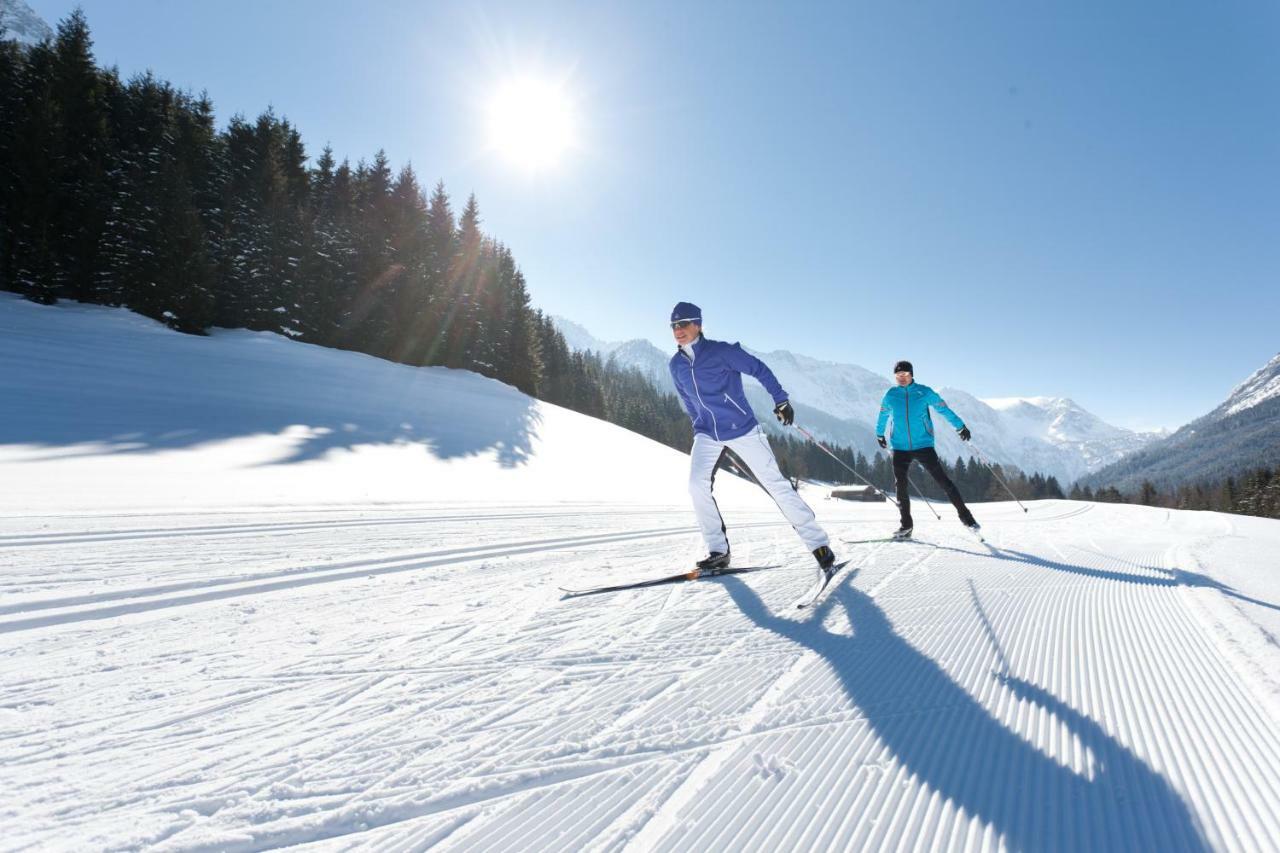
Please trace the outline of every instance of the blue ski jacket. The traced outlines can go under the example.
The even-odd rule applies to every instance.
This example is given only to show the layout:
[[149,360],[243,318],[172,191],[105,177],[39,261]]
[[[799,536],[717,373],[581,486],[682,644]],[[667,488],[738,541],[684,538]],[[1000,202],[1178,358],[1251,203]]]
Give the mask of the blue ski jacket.
[[787,400],[787,395],[773,373],[762,361],[743,350],[739,344],[716,341],[701,336],[692,344],[693,358],[680,349],[670,360],[669,369],[676,389],[696,432],[705,434],[721,442],[744,436],[759,424],[743,391],[742,374],[752,376],[763,385],[777,405]]
[[884,436],[887,423],[892,417],[893,425],[890,446],[895,450],[914,450],[934,446],[934,431],[929,406],[933,407],[957,430],[963,429],[965,424],[947,405],[941,396],[931,388],[913,381],[909,386],[893,386],[884,394],[876,426],[876,436]]

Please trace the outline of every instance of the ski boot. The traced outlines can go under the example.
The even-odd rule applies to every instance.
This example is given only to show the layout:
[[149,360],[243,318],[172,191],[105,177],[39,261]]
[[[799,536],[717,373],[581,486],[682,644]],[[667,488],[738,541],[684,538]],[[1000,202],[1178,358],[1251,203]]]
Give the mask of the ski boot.
[[696,563],[696,568],[701,572],[712,572],[722,570],[728,568],[730,564],[730,553],[712,552],[705,558]]
[[893,533],[891,537],[893,541],[904,541],[912,539],[913,528],[903,526]]
[[824,545],[814,550],[813,554],[818,563],[820,568],[828,572],[835,563],[835,555],[829,546]]

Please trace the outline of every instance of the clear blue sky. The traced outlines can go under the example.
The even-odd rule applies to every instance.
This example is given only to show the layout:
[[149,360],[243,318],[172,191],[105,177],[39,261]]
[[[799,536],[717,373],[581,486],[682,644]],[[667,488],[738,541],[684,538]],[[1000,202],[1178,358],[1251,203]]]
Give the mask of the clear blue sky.
[[[1280,3],[1068,2],[766,4],[753,2],[493,3],[80,0],[95,36],[98,60],[129,75],[148,68],[181,87],[209,91],[222,123],[237,111],[253,117],[269,105],[298,125],[313,155],[327,142],[354,162],[384,148],[395,165],[411,161],[426,185],[442,178],[458,203],[475,191],[488,231],[511,246],[527,276],[536,306],[578,320],[605,340],[645,336],[667,346],[667,311],[680,298],[702,305],[709,335],[887,370],[898,357],[913,359],[921,382],[962,387],[980,396],[1065,395],[1120,426],[1172,428],[1210,409],[1280,348]],[[515,71],[567,79],[580,113],[581,147],[555,170],[532,179],[486,152],[481,107],[498,81]],[[51,24],[75,7],[71,0],[27,0]]]

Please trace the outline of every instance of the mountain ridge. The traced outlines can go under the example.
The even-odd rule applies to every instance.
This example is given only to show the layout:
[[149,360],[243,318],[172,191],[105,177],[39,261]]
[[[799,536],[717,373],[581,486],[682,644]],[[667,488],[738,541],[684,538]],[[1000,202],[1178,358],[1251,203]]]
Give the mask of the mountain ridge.
[[0,24],[4,29],[4,38],[29,46],[54,37],[54,29],[46,22],[23,0],[0,0]]
[[1165,489],[1192,482],[1221,480],[1255,468],[1280,466],[1280,353],[1236,386],[1222,403],[1206,414],[1138,452],[1094,472],[1082,480],[1082,484],[1097,487],[1113,486],[1123,492],[1137,491],[1145,480]]

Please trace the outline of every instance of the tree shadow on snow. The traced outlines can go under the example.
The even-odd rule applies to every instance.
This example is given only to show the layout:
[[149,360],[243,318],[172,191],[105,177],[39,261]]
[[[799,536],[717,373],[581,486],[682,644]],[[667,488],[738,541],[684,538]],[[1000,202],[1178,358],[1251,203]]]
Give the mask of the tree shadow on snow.
[[41,407],[40,418],[0,418],[0,444],[32,445],[52,451],[24,457],[28,461],[176,450],[249,436],[280,436],[285,449],[280,457],[260,464],[273,465],[307,462],[333,451],[368,445],[417,445],[432,456],[445,460],[492,452],[502,467],[517,467],[528,461],[540,422],[536,401],[506,385],[467,372],[386,364],[381,371],[338,370],[321,375],[304,375],[284,369],[272,376],[270,364],[253,371],[253,380],[233,372],[224,377],[196,374],[190,386],[174,392],[172,386],[140,389],[80,388],[75,395],[60,391],[32,404]]
[[[822,656],[882,743],[908,772],[966,814],[977,817],[1002,835],[1009,849],[1200,850],[1208,849],[1196,819],[1167,780],[1095,722],[1043,689],[1006,673],[995,676],[1019,698],[1043,708],[1071,731],[1092,757],[1091,773],[1082,776],[1063,766],[995,718],[934,661],[902,638],[872,598],[851,586],[851,574],[808,621],[799,622],[774,615],[741,579],[726,576],[724,584],[741,610],[758,625]],[[845,609],[854,635],[834,634],[822,626],[827,616],[837,604]],[[989,638],[995,639],[990,623],[978,609]]]

